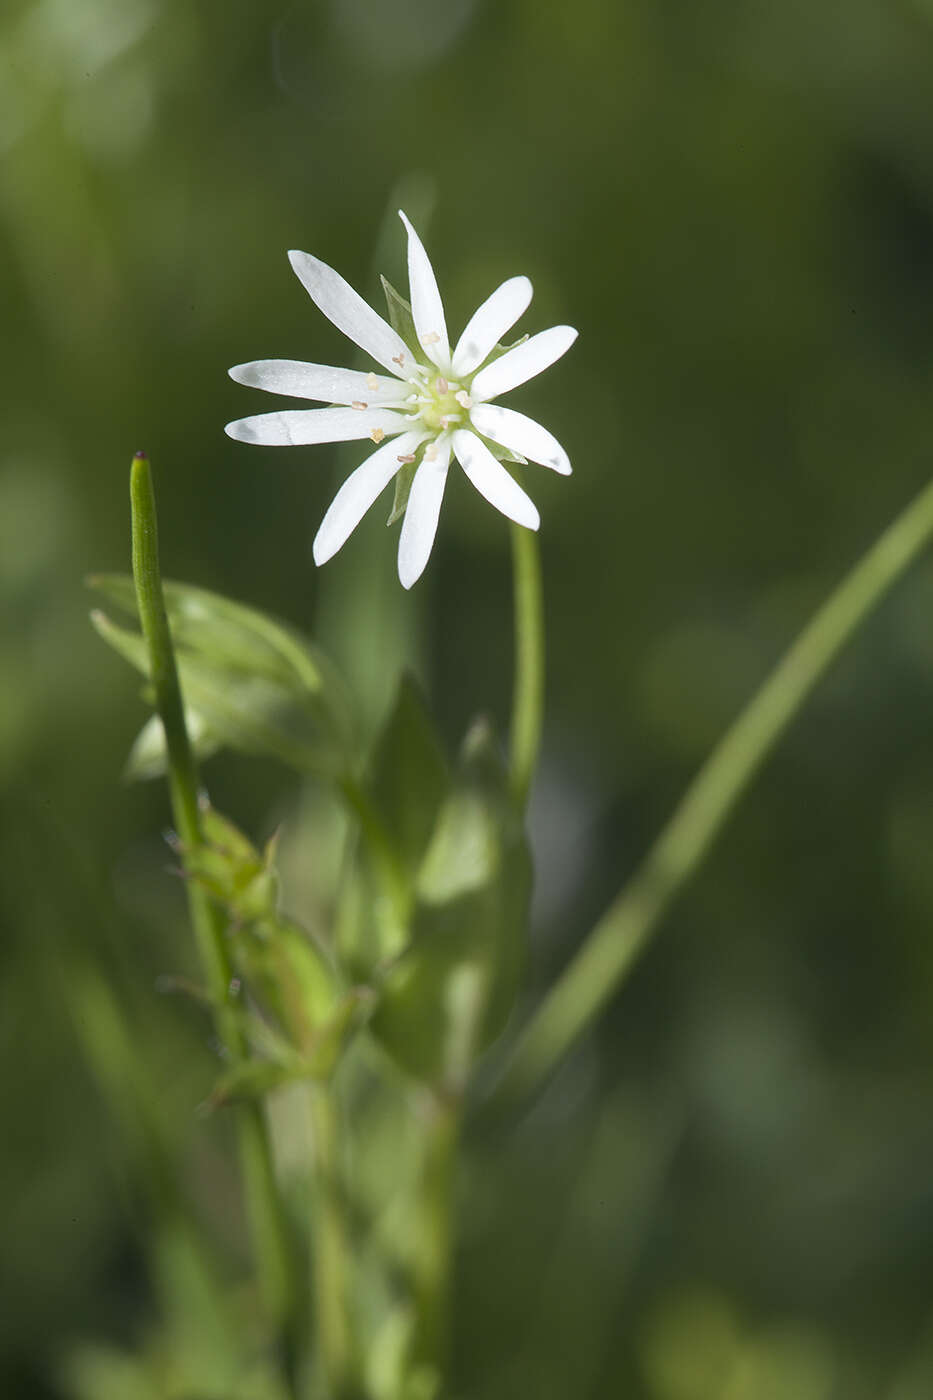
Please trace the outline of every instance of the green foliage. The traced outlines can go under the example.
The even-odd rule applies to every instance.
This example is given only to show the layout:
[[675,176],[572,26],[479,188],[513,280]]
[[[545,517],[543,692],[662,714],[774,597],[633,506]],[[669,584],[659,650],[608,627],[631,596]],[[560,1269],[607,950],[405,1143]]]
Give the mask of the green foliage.
[[[242,752],[274,757],[302,771],[339,779],[353,764],[353,741],[347,697],[333,666],[320,650],[291,629],[250,608],[198,587],[175,583],[164,584],[165,599],[192,740],[201,758],[225,744]],[[149,675],[148,657],[141,635],[118,625],[98,610],[91,617],[97,632],[137,670]],[[130,777],[151,777],[164,771],[164,745],[159,724],[149,721],[134,744],[127,769]],[[97,575],[88,584],[125,612],[136,616],[135,590],[130,576]]]
[[422,694],[415,680],[406,674],[400,682],[396,700],[374,746],[367,770],[365,793],[373,815],[364,828],[343,888],[338,917],[337,942],[341,958],[354,978],[367,979],[405,947],[409,938],[408,919],[415,879],[450,781],[446,760]]
[[408,676],[401,683],[397,699],[374,748],[365,787],[388,847],[402,892],[403,914],[381,890],[381,872],[368,847],[361,843],[346,882],[340,928],[340,952],[358,976],[374,980],[380,994],[370,1027],[382,1046],[406,1072],[438,1089],[460,1092],[477,1057],[501,1031],[514,1004],[525,947],[530,886],[530,860],[521,820],[509,797],[507,775],[489,725],[479,721],[469,732],[455,770],[451,774],[421,693]]
[[255,1000],[262,1018],[247,1012],[247,1030],[263,1058],[234,1065],[218,1082],[209,1102],[213,1106],[243,1097],[259,1097],[284,1083],[303,1078],[325,1079],[332,1073],[345,1046],[366,1019],[374,996],[366,987],[343,988],[332,958],[322,943],[279,912],[279,878],[274,864],[276,837],[271,838],[262,853],[226,818],[205,802],[202,812],[203,844],[192,850],[179,847],[187,877],[195,880],[223,906],[230,920],[230,946],[234,970],[244,993]]
[[481,721],[471,729],[415,877],[410,943],[385,973],[372,1030],[386,1049],[411,1075],[446,1091],[462,1092],[476,1059],[502,1031],[514,1005],[525,955],[532,867],[522,823],[509,797],[507,775],[490,728]]

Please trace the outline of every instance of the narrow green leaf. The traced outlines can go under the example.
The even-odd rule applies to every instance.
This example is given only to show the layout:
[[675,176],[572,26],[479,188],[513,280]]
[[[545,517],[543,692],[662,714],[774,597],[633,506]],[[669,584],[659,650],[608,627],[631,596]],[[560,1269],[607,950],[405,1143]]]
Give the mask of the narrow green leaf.
[[[447,763],[423,697],[415,680],[407,675],[402,678],[396,700],[376,742],[365,783],[367,795],[402,881],[407,883],[406,908],[413,904],[415,880],[449,783]],[[379,873],[374,865],[371,848],[361,841],[347,875],[338,918],[338,947],[351,976],[365,982],[386,959],[399,955],[409,939],[409,929],[383,897]]]
[[[180,584],[166,584],[165,597],[187,716],[197,736],[199,752],[205,756],[225,744],[246,753],[276,758],[302,771],[339,779],[354,766],[354,741],[346,692],[327,657],[297,633],[262,614],[207,591]],[[148,654],[141,638],[96,611],[91,618],[100,635],[142,673],[148,675]],[[149,776],[162,770],[162,748],[157,731],[147,728],[137,741],[127,766],[130,776]],[[132,579],[121,575],[100,575],[89,583],[131,616],[137,612]]]
[[371,1028],[391,1056],[412,1076],[446,1092],[461,1092],[477,1058],[502,1031],[515,1003],[525,956],[532,866],[523,828],[509,797],[507,774],[488,726],[477,726],[469,734],[452,787],[440,809],[417,876],[411,943],[385,974]]

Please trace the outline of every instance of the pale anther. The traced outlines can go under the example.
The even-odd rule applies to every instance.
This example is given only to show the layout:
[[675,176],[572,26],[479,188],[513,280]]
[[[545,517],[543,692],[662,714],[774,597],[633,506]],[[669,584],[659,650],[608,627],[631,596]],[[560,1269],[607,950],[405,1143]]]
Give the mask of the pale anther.
[[353,400],[351,406],[354,410],[364,410],[368,408],[368,404],[365,402],[357,400]]
[[416,458],[414,453],[398,454],[397,460],[403,464],[410,464],[415,462]]
[[391,357],[393,362],[399,365],[400,367],[404,365],[405,358],[403,353],[395,356]]
[[440,335],[435,331],[430,331],[421,338],[421,343],[426,346],[435,344],[440,341]]
[[432,461],[436,459],[438,455],[438,450],[436,444],[432,442],[425,449],[424,454],[424,460],[428,461]]
[[385,433],[383,429],[378,427],[371,430],[369,436],[374,443],[378,445],[385,439]]
[[448,381],[443,377],[439,376],[436,381],[437,392],[442,395],[447,393],[449,388]]
[[366,380],[368,388],[373,391],[377,390],[379,386],[379,382],[375,373],[371,372],[367,374]]
[[455,395],[455,400],[465,409],[470,409],[473,405],[473,400],[466,390],[460,389]]

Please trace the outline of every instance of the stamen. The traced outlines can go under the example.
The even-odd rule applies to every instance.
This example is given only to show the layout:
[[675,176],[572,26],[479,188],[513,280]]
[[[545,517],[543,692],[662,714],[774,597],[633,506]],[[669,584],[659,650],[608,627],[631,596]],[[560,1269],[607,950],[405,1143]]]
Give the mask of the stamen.
[[440,341],[440,335],[435,331],[430,331],[421,338],[421,343],[425,346],[436,344]]
[[445,415],[440,416],[440,423],[443,429],[448,429],[453,421],[454,422],[459,421],[459,415]]
[[425,449],[423,456],[425,461],[434,461],[438,455],[438,449],[436,443],[431,442]]
[[473,400],[466,390],[462,389],[455,394],[456,401],[465,409],[470,409],[473,405]]
[[416,458],[414,453],[400,454],[396,459],[402,464],[410,464],[415,462]]
[[366,379],[368,388],[373,391],[379,390],[379,382],[375,373],[369,372]]
[[353,409],[362,411],[368,408],[368,404],[362,401],[354,400],[351,405]]
[[404,354],[400,354],[392,357],[392,362],[398,364],[401,368],[404,364],[405,358]]
[[382,428],[378,427],[371,430],[369,436],[374,443],[378,445],[385,439],[385,432]]
[[443,377],[439,376],[436,381],[437,392],[442,395],[447,393],[449,388],[448,381]]

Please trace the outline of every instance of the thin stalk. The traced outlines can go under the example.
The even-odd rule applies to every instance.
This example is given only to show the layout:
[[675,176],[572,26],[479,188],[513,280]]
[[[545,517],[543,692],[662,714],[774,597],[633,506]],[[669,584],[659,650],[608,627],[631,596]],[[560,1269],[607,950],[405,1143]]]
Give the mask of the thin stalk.
[[540,749],[543,716],[545,646],[540,558],[537,533],[513,523],[511,529],[513,572],[515,667],[514,673],[510,757],[510,787],[517,804],[523,808],[527,801]]
[[[187,731],[174,651],[164,602],[158,553],[157,516],[149,460],[138,452],[131,466],[132,562],[140,621],[148,649],[155,704],[165,732],[170,793],[175,825],[184,849],[193,850],[202,843],[197,769]],[[235,1109],[238,1144],[250,1228],[256,1251],[262,1291],[271,1320],[281,1333],[285,1369],[293,1389],[298,1337],[298,1311],[294,1269],[276,1183],[265,1117],[260,1103],[248,1100]],[[186,881],[190,916],[214,1014],[216,1032],[225,1055],[232,1065],[247,1056],[248,1047],[230,996],[231,968],[226,944],[224,917],[195,880]]]
[[335,1102],[330,1086],[314,1084],[310,1089],[314,1162],[314,1225],[312,1237],[312,1260],[316,1337],[328,1395],[333,1400],[342,1400],[357,1393],[353,1373],[353,1339],[348,1310],[349,1300],[348,1257],[338,1163],[338,1124]]
[[871,547],[821,607],[708,758],[635,875],[615,899],[531,1019],[520,1039],[494,1097],[499,1107],[534,1091],[618,990],[669,907],[702,862],[729,815],[784,732],[847,641],[933,536],[933,484],[927,486]]
[[450,1288],[453,1236],[452,1226],[458,1143],[462,1115],[459,1101],[433,1094],[427,1104],[424,1122],[423,1154],[413,1266],[413,1288],[417,1321],[412,1355],[413,1375],[423,1373],[426,1392],[440,1395],[443,1391],[449,1336]]

